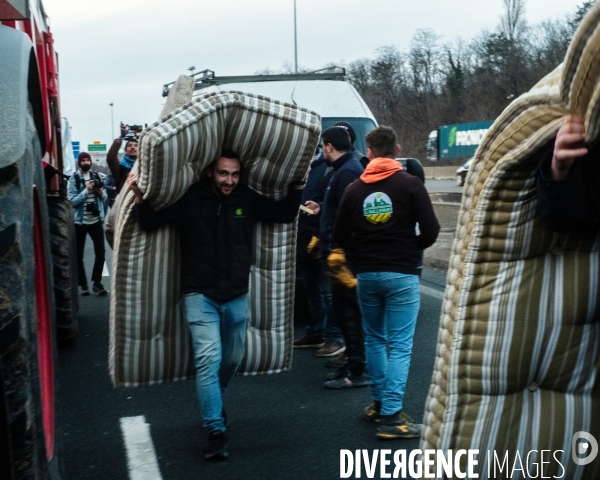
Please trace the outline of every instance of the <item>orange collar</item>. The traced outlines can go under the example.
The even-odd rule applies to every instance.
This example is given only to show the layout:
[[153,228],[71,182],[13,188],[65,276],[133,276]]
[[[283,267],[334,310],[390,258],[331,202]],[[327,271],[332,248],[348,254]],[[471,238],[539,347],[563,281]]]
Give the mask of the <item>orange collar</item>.
[[402,165],[400,162],[390,158],[375,158],[369,162],[360,178],[364,183],[375,183],[384,179],[390,176],[396,172],[402,170]]

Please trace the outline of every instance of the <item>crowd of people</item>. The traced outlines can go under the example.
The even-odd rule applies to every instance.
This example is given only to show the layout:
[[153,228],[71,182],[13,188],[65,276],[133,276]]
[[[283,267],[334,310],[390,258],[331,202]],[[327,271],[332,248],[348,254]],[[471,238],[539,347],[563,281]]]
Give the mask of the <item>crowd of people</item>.
[[[287,196],[280,202],[265,198],[240,182],[243,167],[238,153],[224,150],[178,202],[158,212],[145,200],[132,167],[137,157],[137,141],[127,141],[123,158],[117,159],[125,132],[113,144],[107,156],[115,193],[120,192],[126,183],[135,196],[135,210],[140,228],[149,232],[169,223],[177,225],[180,233],[182,286],[186,316],[193,344],[196,384],[202,420],[208,435],[207,460],[227,459],[227,418],[222,399],[243,358],[248,314],[249,273],[252,260],[252,227],[254,222],[289,223],[298,219],[297,268],[303,282],[310,317],[303,336],[293,341],[294,348],[315,348],[317,357],[327,357],[326,366],[336,368],[324,381],[325,389],[370,388],[371,400],[362,413],[364,419],[378,424],[377,437],[384,439],[413,438],[421,435],[421,428],[403,408],[403,398],[409,370],[415,326],[420,307],[419,270],[423,250],[435,243],[440,227],[422,180],[405,171],[398,159],[402,148],[393,129],[381,125],[366,135],[366,156],[354,149],[355,132],[346,121],[324,130],[304,182],[290,183]],[[542,160],[537,173],[540,210],[549,227],[561,231],[599,225],[600,164],[596,160],[598,147],[584,147],[584,125],[578,117],[569,116],[559,131],[553,148]],[[103,205],[108,197],[99,175],[91,169],[91,156],[83,151],[78,158],[79,169],[69,182],[69,197],[74,207],[81,295],[90,295],[82,257],[87,233],[94,243],[93,291],[100,295],[108,295],[100,280],[104,262]]]

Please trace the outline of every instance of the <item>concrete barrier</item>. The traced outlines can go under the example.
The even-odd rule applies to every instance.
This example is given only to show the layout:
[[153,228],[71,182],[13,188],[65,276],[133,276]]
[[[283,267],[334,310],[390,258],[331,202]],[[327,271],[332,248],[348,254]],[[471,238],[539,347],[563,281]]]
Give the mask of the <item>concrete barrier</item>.
[[454,179],[456,174],[456,170],[460,167],[456,166],[440,166],[438,167],[424,167],[425,175],[426,179]]
[[442,229],[434,245],[424,251],[423,265],[447,270],[452,246],[454,240],[462,193],[454,192],[436,192],[430,194],[434,211]]

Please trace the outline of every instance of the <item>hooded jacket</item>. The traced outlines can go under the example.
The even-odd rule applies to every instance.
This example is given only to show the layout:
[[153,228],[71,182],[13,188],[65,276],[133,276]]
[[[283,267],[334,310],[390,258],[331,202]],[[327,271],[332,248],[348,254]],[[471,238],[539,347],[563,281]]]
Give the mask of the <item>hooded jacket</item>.
[[[427,192],[420,179],[403,171],[400,163],[392,159],[384,159],[378,158],[371,161],[361,178],[353,183],[346,189],[339,207],[333,234],[333,244],[346,249],[355,243],[356,259],[356,272],[395,272],[407,274],[418,274],[418,266],[420,259],[420,251],[432,245],[436,240],[440,227]],[[421,234],[415,233],[417,224]]]

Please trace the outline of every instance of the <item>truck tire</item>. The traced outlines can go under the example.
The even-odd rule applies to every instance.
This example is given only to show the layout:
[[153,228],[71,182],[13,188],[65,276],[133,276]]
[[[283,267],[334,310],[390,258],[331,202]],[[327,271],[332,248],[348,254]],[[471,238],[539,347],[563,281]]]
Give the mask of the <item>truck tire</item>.
[[54,294],[56,313],[57,341],[60,345],[73,343],[76,339],[78,328],[77,317],[78,307],[77,259],[76,255],[74,221],[73,213],[70,201],[66,198],[55,196],[47,197],[50,227],[50,238],[53,268]]
[[9,445],[8,455],[0,455],[2,479],[63,479],[60,455],[60,437],[57,433],[57,413],[55,407],[56,369],[56,354],[54,308],[52,286],[47,205],[45,199],[45,181],[40,160],[41,150],[30,107],[26,125],[27,130],[25,149],[13,163],[0,169],[0,379],[0,400],[0,443]]

